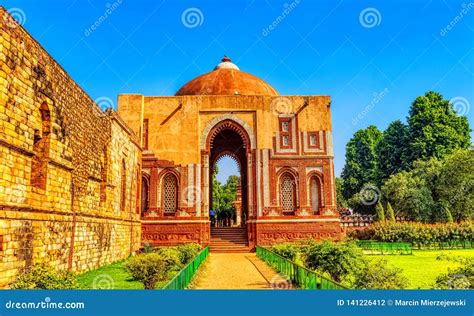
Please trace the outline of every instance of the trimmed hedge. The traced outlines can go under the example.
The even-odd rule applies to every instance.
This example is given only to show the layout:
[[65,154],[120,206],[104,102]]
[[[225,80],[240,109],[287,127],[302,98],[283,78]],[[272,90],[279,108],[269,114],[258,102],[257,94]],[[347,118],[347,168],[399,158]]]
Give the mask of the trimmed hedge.
[[375,223],[363,230],[353,231],[350,234],[351,237],[361,240],[372,240],[384,242],[408,242],[413,244],[420,248],[436,244],[441,245],[445,244],[449,246],[449,244],[462,245],[464,241],[471,246],[474,241],[474,224],[470,221],[459,223],[449,223],[427,224],[415,222],[393,222],[386,221]]

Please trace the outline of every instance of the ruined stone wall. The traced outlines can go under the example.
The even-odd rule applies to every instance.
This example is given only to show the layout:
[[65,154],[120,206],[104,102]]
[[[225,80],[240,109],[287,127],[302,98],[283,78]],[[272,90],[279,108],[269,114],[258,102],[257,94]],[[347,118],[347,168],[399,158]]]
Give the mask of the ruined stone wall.
[[10,20],[4,8],[0,6],[0,287],[4,287],[13,280],[18,271],[35,263],[45,262],[60,268],[82,271],[100,266],[105,263],[121,259],[138,249],[140,240],[139,203],[138,195],[140,183],[137,178],[140,173],[141,150],[137,138],[115,113],[101,111],[93,101],[70,77],[65,71],[23,28]]

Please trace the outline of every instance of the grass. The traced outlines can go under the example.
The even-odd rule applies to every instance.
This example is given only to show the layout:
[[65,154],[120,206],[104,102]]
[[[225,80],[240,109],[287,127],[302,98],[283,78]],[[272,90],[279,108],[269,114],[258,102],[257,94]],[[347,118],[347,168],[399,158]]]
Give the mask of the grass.
[[84,273],[78,276],[78,282],[82,288],[87,289],[142,289],[144,288],[142,283],[133,280],[131,275],[126,269],[124,265],[127,259],[121,261],[115,262],[104,266],[98,269]]
[[389,265],[403,269],[402,274],[408,278],[409,282],[408,289],[429,289],[433,287],[436,279],[439,275],[447,272],[449,268],[453,269],[459,266],[459,263],[447,260],[439,260],[435,259],[440,255],[443,254],[449,257],[469,257],[474,258],[474,249],[463,249],[459,250],[413,250],[413,255],[368,255],[367,258],[374,260],[383,258],[387,261]]

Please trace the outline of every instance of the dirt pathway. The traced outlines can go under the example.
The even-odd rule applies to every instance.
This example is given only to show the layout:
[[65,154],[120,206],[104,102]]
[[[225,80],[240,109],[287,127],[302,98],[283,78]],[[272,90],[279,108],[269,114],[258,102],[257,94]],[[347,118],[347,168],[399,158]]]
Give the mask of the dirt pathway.
[[262,261],[256,257],[255,253],[210,253],[205,263],[196,276],[189,288],[196,289],[261,289],[282,288],[289,287],[288,283],[282,278],[272,269]]

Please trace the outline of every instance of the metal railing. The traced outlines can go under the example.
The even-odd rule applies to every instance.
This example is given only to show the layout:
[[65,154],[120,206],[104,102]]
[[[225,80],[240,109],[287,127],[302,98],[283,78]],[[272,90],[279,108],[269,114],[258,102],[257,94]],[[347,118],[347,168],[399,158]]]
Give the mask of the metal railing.
[[334,281],[320,275],[306,268],[283,257],[267,249],[257,245],[256,250],[257,256],[286,277],[288,277],[291,282],[301,288],[306,289],[316,289],[320,290],[333,289],[346,289],[348,288]]
[[209,251],[209,247],[205,247],[190,263],[188,263],[185,267],[179,271],[177,275],[166,284],[162,289],[167,290],[181,290],[186,288],[194,277],[200,266],[205,260],[207,258]]
[[382,242],[367,240],[357,241],[357,246],[363,250],[365,254],[406,254],[408,255],[413,253],[412,247],[412,243],[402,242]]

